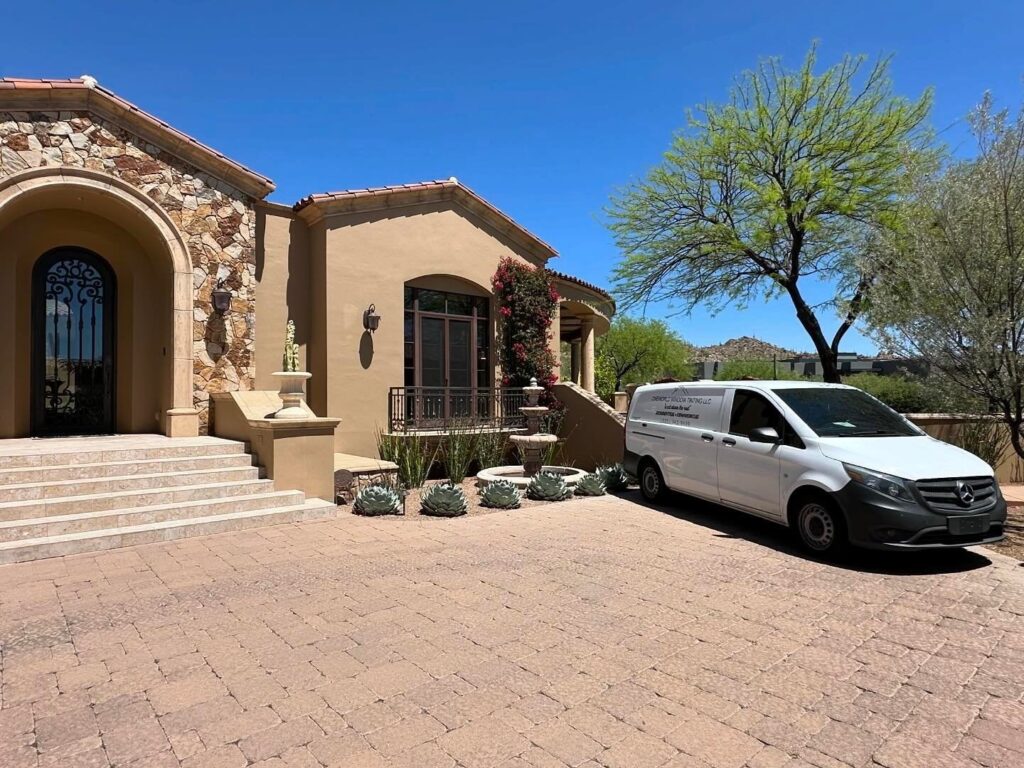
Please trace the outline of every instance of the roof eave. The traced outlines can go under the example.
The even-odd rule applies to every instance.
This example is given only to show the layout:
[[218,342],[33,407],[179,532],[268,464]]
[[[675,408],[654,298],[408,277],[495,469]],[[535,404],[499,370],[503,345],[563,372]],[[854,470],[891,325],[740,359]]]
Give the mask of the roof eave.
[[91,87],[71,81],[67,87],[34,87],[28,85],[0,90],[0,108],[13,111],[85,110],[123,126],[147,141],[224,181],[244,193],[260,200],[275,189],[274,183],[269,179],[231,160],[221,153],[194,139],[97,84]]
[[454,202],[508,238],[528,253],[544,262],[559,255],[555,249],[506,215],[460,182],[430,182],[425,184],[309,195],[295,204],[294,211],[310,225],[333,216],[354,213],[394,209],[438,202]]

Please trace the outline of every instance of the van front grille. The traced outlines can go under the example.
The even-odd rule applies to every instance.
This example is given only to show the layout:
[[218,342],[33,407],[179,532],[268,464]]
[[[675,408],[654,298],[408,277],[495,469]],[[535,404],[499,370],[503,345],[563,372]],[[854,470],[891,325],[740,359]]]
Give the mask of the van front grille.
[[946,514],[959,514],[982,511],[994,505],[996,498],[996,489],[994,477],[970,477],[968,478],[951,478],[920,480],[915,483],[917,489],[926,505],[935,511]]

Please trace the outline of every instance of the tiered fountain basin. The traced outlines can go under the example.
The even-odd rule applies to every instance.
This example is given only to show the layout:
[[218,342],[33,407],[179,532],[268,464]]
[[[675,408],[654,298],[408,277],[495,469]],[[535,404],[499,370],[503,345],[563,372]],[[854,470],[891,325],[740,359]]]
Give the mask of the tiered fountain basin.
[[519,455],[524,459],[523,465],[509,465],[482,470],[477,475],[478,485],[482,488],[498,480],[507,480],[519,488],[527,488],[534,476],[542,472],[560,475],[568,487],[574,487],[587,472],[570,467],[542,465],[541,458],[550,446],[558,441],[558,437],[553,434],[539,432],[540,418],[550,409],[537,403],[544,390],[534,379],[523,390],[527,398],[527,405],[520,408],[526,419],[526,434],[511,435],[509,439],[517,445]]
[[[533,477],[527,476],[523,465],[510,465],[481,470],[477,475],[478,484],[481,489],[490,483],[499,480],[509,481],[519,488],[524,489],[528,487]],[[567,486],[574,487],[587,472],[583,470],[569,467],[543,465],[541,471],[561,476]]]

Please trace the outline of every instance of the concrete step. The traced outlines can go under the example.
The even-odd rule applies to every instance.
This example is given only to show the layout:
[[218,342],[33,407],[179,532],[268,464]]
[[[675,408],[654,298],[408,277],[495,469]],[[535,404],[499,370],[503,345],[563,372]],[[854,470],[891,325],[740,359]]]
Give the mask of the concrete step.
[[0,564],[6,564],[156,542],[170,541],[182,538],[277,524],[329,518],[337,515],[337,506],[316,498],[297,505],[146,523],[122,527],[60,534],[16,541],[0,542]]
[[0,451],[0,468],[41,467],[71,464],[95,464],[109,462],[140,461],[152,459],[201,457],[246,452],[247,446],[242,442],[210,437],[162,439],[156,439],[152,436],[145,436],[137,442],[121,439],[86,438],[49,440],[45,439],[4,441],[9,444],[16,443]]
[[0,521],[6,521],[156,505],[218,499],[232,496],[256,494],[273,490],[272,481],[265,479],[255,479],[242,482],[210,482],[158,488],[145,488],[136,490],[67,496],[58,498],[22,500],[0,503]]
[[259,478],[260,468],[251,466],[205,469],[185,471],[108,477],[80,480],[68,480],[0,486],[0,502],[51,499],[75,495],[86,495],[106,493],[119,493],[124,491],[227,482],[241,482]]
[[105,477],[117,477],[191,471],[203,469],[249,467],[253,465],[252,455],[243,452],[204,456],[139,459],[93,463],[76,463],[39,467],[35,466],[4,469],[0,468],[0,486],[28,484],[69,480],[81,480]]
[[125,508],[0,522],[0,542],[25,540],[95,530],[128,527],[177,519],[186,519],[241,512],[301,505],[305,499],[302,491],[270,491],[265,493],[231,496],[220,499],[207,499],[178,503]]

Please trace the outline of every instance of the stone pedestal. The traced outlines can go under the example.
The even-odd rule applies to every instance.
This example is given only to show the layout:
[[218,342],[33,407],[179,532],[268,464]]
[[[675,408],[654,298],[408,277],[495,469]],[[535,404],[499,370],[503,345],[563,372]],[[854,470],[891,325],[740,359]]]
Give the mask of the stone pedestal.
[[284,405],[273,416],[278,419],[307,419],[309,414],[304,406],[305,392],[305,383],[313,375],[308,372],[274,372],[272,375],[279,380],[280,384],[279,394]]

